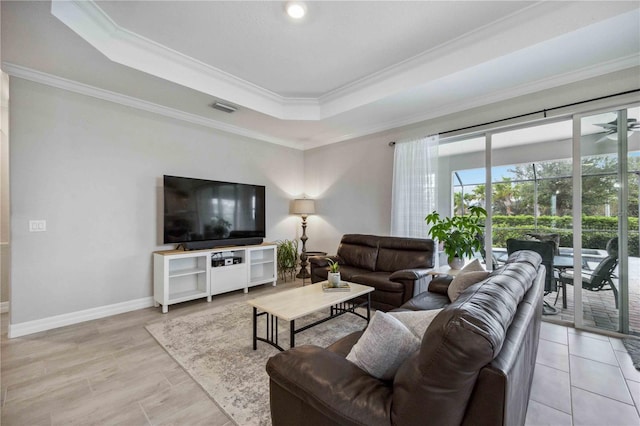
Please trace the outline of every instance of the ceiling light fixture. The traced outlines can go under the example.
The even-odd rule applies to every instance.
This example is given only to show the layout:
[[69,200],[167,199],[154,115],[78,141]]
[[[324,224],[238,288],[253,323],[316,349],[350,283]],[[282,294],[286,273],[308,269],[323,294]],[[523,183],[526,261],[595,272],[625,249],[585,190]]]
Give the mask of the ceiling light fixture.
[[298,2],[288,2],[285,7],[287,12],[288,16],[294,19],[300,19],[304,17],[306,13],[306,7],[304,3]]

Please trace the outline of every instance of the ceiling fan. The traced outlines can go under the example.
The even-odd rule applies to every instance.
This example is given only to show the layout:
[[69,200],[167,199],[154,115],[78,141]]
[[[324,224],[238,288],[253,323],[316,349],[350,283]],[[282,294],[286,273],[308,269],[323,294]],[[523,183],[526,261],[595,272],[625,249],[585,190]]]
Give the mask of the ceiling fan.
[[[601,138],[595,142],[598,143],[608,140],[617,140],[618,134],[618,130],[617,119],[607,123],[594,123],[595,125],[603,128],[605,133]],[[637,119],[633,118],[627,118],[627,126],[628,136],[631,136],[632,132],[640,131],[640,124]]]

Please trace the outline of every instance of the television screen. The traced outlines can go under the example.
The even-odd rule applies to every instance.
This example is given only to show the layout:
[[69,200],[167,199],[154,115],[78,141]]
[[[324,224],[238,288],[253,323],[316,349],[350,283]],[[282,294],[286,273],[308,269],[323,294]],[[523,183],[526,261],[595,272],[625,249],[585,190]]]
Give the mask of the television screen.
[[[261,240],[265,235],[265,186],[205,180],[164,175],[164,244],[176,243],[228,241],[231,245],[235,240]],[[197,247],[204,248],[205,244]]]

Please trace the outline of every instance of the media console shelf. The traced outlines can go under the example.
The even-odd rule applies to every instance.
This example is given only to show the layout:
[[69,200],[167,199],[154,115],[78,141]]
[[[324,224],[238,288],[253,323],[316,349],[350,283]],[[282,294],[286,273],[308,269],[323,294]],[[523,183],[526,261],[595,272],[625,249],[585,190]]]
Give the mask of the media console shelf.
[[[169,305],[205,297],[209,303],[212,295],[243,289],[246,294],[249,287],[269,283],[276,287],[277,277],[277,249],[275,244],[265,243],[260,245],[219,247],[213,249],[185,251],[179,250],[158,251],[153,253],[154,265],[154,306],[162,305],[162,312],[167,314]],[[228,265],[212,266],[212,259],[228,259]]]

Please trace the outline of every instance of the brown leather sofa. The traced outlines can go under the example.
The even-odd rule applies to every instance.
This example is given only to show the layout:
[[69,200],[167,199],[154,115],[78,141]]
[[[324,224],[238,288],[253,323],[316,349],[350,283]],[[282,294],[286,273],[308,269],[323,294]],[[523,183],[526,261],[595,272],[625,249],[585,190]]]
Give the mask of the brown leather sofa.
[[[371,295],[372,307],[385,311],[399,307],[413,297],[416,289],[425,288],[429,278],[427,272],[434,267],[435,257],[435,246],[433,240],[408,238],[391,237],[357,234],[347,234],[342,237],[336,256],[329,256],[340,264],[341,280],[372,286],[376,289]],[[312,283],[326,280],[328,271],[328,260],[324,257],[310,257]]]
[[460,425],[523,425],[525,420],[537,351],[543,301],[544,267],[538,254],[530,251],[520,251],[511,255],[506,264],[491,273],[487,279],[471,286],[454,302],[444,307],[425,332],[420,349],[405,360],[392,380],[384,381],[373,377],[345,358],[359,337],[359,332],[349,335],[325,349],[309,345],[293,348],[272,357],[266,366],[270,379],[270,400],[273,425]]

